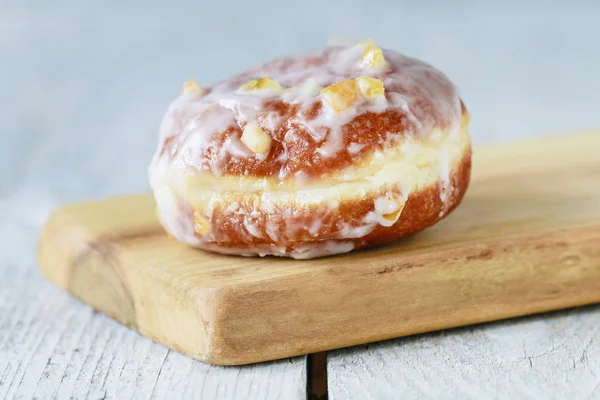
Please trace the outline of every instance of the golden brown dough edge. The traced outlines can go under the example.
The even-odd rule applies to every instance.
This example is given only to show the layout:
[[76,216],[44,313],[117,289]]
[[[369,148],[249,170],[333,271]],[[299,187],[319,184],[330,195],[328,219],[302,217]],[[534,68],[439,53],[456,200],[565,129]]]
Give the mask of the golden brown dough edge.
[[[231,195],[225,200],[221,198],[220,205],[213,210],[211,240],[205,244],[195,246],[218,252],[239,254],[264,253],[291,253],[308,245],[322,243],[329,241],[351,244],[354,250],[389,243],[421,231],[435,224],[449,214],[460,204],[469,185],[471,173],[471,147],[470,142],[465,148],[461,159],[451,172],[451,190],[445,204],[440,197],[440,182],[435,183],[409,195],[399,219],[391,226],[376,225],[373,230],[361,237],[350,238],[340,234],[343,223],[346,229],[359,228],[365,215],[373,210],[375,199],[390,192],[390,188],[383,188],[378,192],[372,192],[362,198],[344,200],[336,207],[325,205],[299,206],[295,204],[285,204],[286,211],[275,208],[272,212],[266,213],[260,210],[253,196]],[[180,209],[184,214],[179,217],[194,219],[194,210],[187,204],[180,204]],[[252,229],[248,229],[248,218],[250,218]]]
[[458,167],[452,172],[451,180],[453,189],[447,200],[444,213],[440,216],[440,211],[444,209],[444,205],[440,197],[440,188],[439,184],[432,185],[410,196],[400,217],[393,226],[388,228],[379,226],[361,241],[357,242],[355,248],[388,243],[421,231],[433,225],[451,213],[461,202],[469,186],[472,166],[471,147],[469,144]]

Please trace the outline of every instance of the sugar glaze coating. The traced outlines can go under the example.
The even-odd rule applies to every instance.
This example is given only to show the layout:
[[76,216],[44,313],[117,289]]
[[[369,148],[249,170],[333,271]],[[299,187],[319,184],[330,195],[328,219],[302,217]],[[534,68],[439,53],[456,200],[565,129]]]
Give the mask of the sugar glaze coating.
[[[468,115],[455,86],[440,72],[428,64],[390,50],[379,50],[385,63],[365,65],[364,54],[375,45],[363,43],[347,47],[330,47],[312,54],[277,59],[205,89],[191,83],[169,107],[160,127],[159,145],[149,169],[151,185],[156,198],[161,222],[171,234],[184,243],[213,251],[245,255],[274,255],[309,258],[349,251],[355,248],[376,244],[369,241],[369,235],[380,236],[379,230],[386,229],[393,235],[385,241],[412,233],[410,228],[394,234],[394,227],[400,220],[409,197],[435,186],[438,205],[432,223],[443,217],[459,202],[466,187],[453,187],[453,176],[470,166],[470,144],[467,131]],[[329,101],[328,90],[348,81],[347,87],[360,89],[358,96],[341,96],[344,110]],[[364,82],[381,82],[385,93],[377,96],[361,90]],[[358,201],[362,215],[342,213],[343,205]],[[270,78],[265,88],[246,90],[266,77]]]

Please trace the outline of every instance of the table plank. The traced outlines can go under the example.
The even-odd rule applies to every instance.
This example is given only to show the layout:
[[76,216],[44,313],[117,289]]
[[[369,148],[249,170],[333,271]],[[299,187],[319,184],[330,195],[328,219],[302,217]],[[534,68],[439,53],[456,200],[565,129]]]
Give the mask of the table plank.
[[600,397],[600,328],[600,305],[565,311],[399,339],[332,352],[328,356],[329,399],[408,398],[480,399],[485,398],[511,399],[516,398],[549,398],[590,399]]
[[[41,194],[19,192],[15,195],[0,201],[0,236],[9,240],[0,257],[0,399],[54,398],[65,399],[135,398],[146,399],[180,398],[237,399],[305,398],[306,376],[304,356],[239,368],[211,366],[191,359],[157,344],[95,311],[54,287],[41,276],[35,263],[35,248],[38,232],[45,213],[39,207],[51,209],[54,202]],[[35,203],[40,204],[34,213],[28,214],[24,211]]]

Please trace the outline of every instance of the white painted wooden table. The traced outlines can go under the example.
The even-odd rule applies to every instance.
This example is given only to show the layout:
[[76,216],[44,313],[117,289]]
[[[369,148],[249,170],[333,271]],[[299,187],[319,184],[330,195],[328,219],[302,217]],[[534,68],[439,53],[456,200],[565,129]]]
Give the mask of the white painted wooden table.
[[[36,269],[35,252],[37,234],[49,212],[60,203],[147,191],[146,166],[155,144],[157,125],[167,104],[189,76],[208,83],[273,56],[320,47],[331,36],[372,37],[382,44],[421,58],[441,68],[458,84],[473,116],[472,133],[476,143],[600,126],[600,23],[599,2],[529,2],[489,6],[477,1],[465,1],[453,9],[441,0],[413,7],[393,0],[361,5],[340,0],[325,2],[315,0],[286,4],[271,0],[236,3],[180,1],[179,8],[167,2],[137,1],[84,3],[73,0],[41,2],[29,8],[20,1],[0,2],[0,202],[0,399],[59,398],[122,398],[285,399],[306,397],[306,363],[304,357],[238,368],[215,367],[193,361],[137,335],[51,286]],[[328,353],[329,397],[334,399],[397,398],[499,398],[567,398],[571,400],[600,398],[600,306],[405,338]],[[269,19],[268,27],[257,27],[255,20]]]
[[[217,367],[195,361],[152,342],[56,289],[41,276],[36,267],[35,258],[36,235],[48,211],[59,204],[59,200],[45,191],[25,187],[0,199],[0,237],[4,240],[0,254],[0,399],[52,399],[99,399],[103,398],[120,399],[169,399],[190,398],[213,399],[299,399],[305,397],[305,361],[302,357],[236,368]],[[78,179],[83,188],[87,187],[88,173],[84,165]],[[23,163],[30,162],[32,154],[24,154]],[[113,174],[118,175],[117,163]],[[96,153],[89,147],[90,155]]]

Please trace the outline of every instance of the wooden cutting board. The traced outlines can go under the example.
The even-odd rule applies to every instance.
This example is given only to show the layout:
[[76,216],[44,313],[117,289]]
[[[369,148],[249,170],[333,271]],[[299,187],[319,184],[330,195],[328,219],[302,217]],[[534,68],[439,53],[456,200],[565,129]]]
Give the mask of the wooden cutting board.
[[525,142],[475,149],[472,183],[461,206],[444,221],[420,234],[386,247],[315,260],[303,261],[272,258],[246,258],[216,255],[183,246],[164,233],[156,219],[151,195],[111,199],[66,206],[54,212],[43,231],[39,247],[39,265],[47,278],[79,299],[154,340],[197,359],[216,364],[243,364],[321,351],[412,334],[600,302],[600,131],[551,137]]

